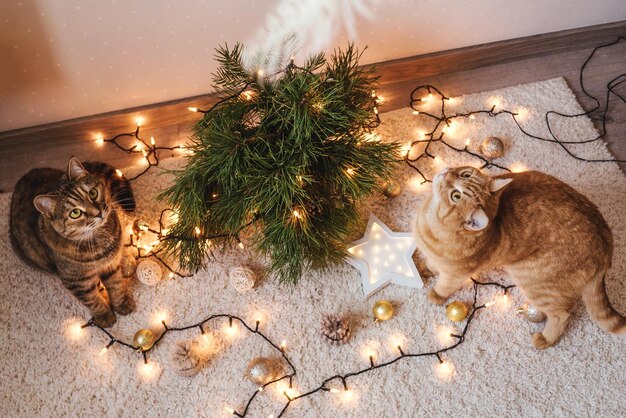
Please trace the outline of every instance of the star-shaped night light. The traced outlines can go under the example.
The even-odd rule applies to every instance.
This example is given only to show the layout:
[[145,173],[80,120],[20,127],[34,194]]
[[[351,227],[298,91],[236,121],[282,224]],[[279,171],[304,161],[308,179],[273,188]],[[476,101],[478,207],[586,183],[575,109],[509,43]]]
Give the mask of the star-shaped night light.
[[412,233],[398,233],[392,231],[375,216],[371,215],[363,238],[354,242],[352,247],[348,248],[350,255],[348,262],[360,271],[363,285],[364,294],[368,296],[390,283],[416,288],[423,288],[423,283],[412,258],[417,245]]

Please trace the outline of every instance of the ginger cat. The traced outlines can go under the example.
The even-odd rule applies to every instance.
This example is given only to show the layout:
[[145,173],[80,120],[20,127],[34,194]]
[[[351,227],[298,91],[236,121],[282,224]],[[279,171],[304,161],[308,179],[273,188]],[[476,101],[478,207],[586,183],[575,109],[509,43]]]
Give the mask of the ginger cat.
[[440,276],[428,295],[430,302],[441,304],[471,276],[498,267],[504,268],[520,288],[530,303],[547,314],[547,323],[542,333],[533,334],[532,344],[540,350],[555,345],[563,333],[571,310],[581,296],[590,315],[605,331],[626,335],[626,319],[611,306],[605,290],[604,277],[611,264],[613,249],[612,233],[596,206],[585,197],[566,184],[549,175],[538,172],[514,173],[490,177],[472,166],[444,169],[434,178],[432,192],[418,210],[414,230],[419,248],[425,257],[427,267]]

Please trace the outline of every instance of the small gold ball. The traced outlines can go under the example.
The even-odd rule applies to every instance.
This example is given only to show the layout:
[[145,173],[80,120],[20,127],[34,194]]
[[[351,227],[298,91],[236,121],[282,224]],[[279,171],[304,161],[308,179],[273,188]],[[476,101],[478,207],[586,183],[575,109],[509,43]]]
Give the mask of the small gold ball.
[[447,305],[446,310],[446,314],[449,320],[455,322],[459,322],[464,320],[467,316],[468,312],[467,308],[465,304],[459,301],[455,301]]
[[392,318],[394,313],[394,309],[392,304],[386,300],[379,300],[373,305],[372,312],[374,316],[376,321],[386,321]]
[[382,191],[384,195],[388,198],[392,198],[396,197],[400,194],[402,190],[400,185],[396,180],[392,179],[388,180],[383,183]]
[[143,350],[141,351],[146,351],[150,349],[154,344],[156,339],[154,333],[149,329],[139,329],[135,334],[133,338],[133,345],[137,348]]

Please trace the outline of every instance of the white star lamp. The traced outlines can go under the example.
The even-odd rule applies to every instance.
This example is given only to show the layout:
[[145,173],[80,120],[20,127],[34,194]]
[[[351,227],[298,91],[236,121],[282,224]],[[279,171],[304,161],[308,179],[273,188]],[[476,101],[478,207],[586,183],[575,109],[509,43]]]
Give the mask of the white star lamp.
[[348,248],[349,255],[348,262],[360,271],[365,296],[369,296],[390,283],[419,289],[423,287],[423,283],[412,257],[417,245],[412,233],[393,232],[373,214],[371,214],[363,239],[353,242],[353,246]]

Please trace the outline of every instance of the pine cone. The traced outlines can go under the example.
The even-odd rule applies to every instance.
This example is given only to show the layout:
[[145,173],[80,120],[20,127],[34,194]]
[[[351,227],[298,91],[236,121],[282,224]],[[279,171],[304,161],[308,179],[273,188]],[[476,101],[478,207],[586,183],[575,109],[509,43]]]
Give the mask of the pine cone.
[[331,314],[325,316],[322,321],[322,333],[332,344],[339,345],[346,343],[351,335],[350,323],[348,319],[339,317]]

